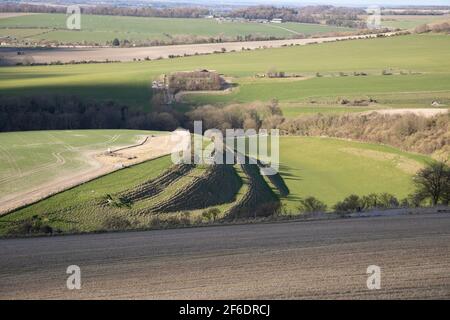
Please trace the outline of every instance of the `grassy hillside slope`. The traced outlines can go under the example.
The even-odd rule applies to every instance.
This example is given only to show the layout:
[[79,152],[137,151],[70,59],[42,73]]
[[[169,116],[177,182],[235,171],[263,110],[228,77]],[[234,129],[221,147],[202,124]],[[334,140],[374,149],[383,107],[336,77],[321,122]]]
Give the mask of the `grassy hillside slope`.
[[288,209],[293,211],[297,208],[299,198],[313,196],[323,201],[330,207],[350,194],[365,195],[372,193],[381,193],[386,192],[394,194],[397,198],[403,198],[413,191],[411,176],[430,158],[424,156],[403,152],[391,147],[326,138],[310,137],[292,137],[281,137],[280,144],[280,174],[284,179],[290,191],[290,195],[282,198]]
[[66,26],[67,15],[61,14],[40,14],[35,15],[5,18],[0,20],[0,36],[14,36],[22,40],[33,42],[42,40],[64,43],[106,44],[115,38],[132,41],[148,41],[157,40],[170,41],[175,36],[193,36],[213,37],[218,36],[231,37],[251,35],[257,35],[267,37],[291,37],[299,33],[307,35],[340,31],[348,31],[352,29],[314,24],[284,23],[281,27],[277,25],[248,22],[219,22],[213,19],[156,18],[150,17],[105,16],[97,15],[82,15],[81,30],[68,30]]
[[[329,97],[332,101],[341,96],[347,97],[369,95],[379,99],[381,104],[388,106],[407,106],[411,101],[411,95],[418,95],[418,103],[413,101],[414,106],[427,107],[435,98],[447,103],[450,99],[450,37],[443,35],[412,35],[386,38],[346,41],[314,45],[199,56],[144,62],[107,64],[21,67],[10,67],[0,68],[0,95],[64,94],[77,95],[90,99],[115,100],[131,105],[149,108],[151,96],[149,82],[160,74],[176,71],[203,68],[213,69],[232,77],[239,85],[233,93],[219,96],[211,95],[189,97],[193,103],[224,103],[232,101],[245,102],[255,99],[266,100],[276,97],[283,101],[298,101],[303,102],[320,97]],[[273,67],[280,71],[296,73],[313,78],[300,81],[269,79],[256,80],[252,77],[257,73],[263,73]],[[352,72],[365,72],[369,75],[365,77],[353,77]],[[394,76],[381,76],[382,71],[393,69]],[[347,77],[339,76],[339,72],[347,73]],[[316,77],[318,71],[323,77]],[[403,71],[406,75],[398,75]]]

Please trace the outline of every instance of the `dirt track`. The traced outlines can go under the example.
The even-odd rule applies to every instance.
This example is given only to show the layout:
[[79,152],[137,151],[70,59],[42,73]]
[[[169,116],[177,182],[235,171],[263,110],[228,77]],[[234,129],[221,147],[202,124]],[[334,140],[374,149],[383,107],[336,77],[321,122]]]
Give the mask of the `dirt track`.
[[[125,233],[73,236],[49,238],[0,240],[0,299],[30,298],[169,298],[215,299],[246,298],[445,298],[450,298],[450,214],[445,214],[414,215],[270,224],[246,225]],[[72,264],[81,266],[82,289],[77,291],[66,290],[66,267]],[[381,267],[381,290],[368,290],[366,268],[374,264]]]
[[[239,51],[243,48],[252,49],[267,47],[273,47],[274,48],[292,44],[303,45],[313,43],[319,43],[339,40],[367,38],[375,37],[375,35],[363,35],[359,36],[349,36],[306,39],[296,39],[265,41],[232,42],[224,43],[196,44],[146,47],[124,48],[38,48],[34,49],[30,48],[0,48],[0,53],[1,63],[7,65],[13,65],[24,60],[36,63],[47,63],[59,61],[66,63],[73,61],[107,61],[133,61],[133,59],[139,59],[143,60],[147,57],[151,59],[166,58],[170,55],[178,55],[182,56],[185,54],[190,55],[208,53],[212,53],[215,51],[221,51],[223,47],[228,51],[234,50]],[[23,51],[23,55],[18,56],[16,51]],[[390,35],[390,32],[385,35]]]
[[375,112],[380,114],[389,115],[393,115],[414,114],[420,116],[428,117],[432,117],[441,114],[445,114],[449,112],[449,109],[437,108],[416,108],[418,109],[410,108],[404,108],[400,109],[382,109],[369,111],[362,113],[365,114],[369,114]]

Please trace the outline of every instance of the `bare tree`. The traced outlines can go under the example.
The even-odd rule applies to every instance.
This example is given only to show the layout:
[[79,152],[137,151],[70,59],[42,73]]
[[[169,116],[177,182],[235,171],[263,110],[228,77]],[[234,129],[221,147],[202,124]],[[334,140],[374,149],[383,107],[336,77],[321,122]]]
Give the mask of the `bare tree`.
[[418,197],[422,200],[430,199],[433,206],[437,205],[439,203],[446,204],[448,205],[450,189],[450,168],[446,163],[440,162],[433,162],[422,169],[414,176],[413,181],[417,188],[415,194]]

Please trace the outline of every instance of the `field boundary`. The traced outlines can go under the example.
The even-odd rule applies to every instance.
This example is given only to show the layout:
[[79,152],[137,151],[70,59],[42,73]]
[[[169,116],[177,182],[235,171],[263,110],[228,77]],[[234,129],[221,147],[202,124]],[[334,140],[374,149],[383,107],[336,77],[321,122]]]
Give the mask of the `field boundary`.
[[[434,215],[450,215],[449,207],[437,206],[435,207],[403,208],[381,209],[358,213],[351,213],[344,215],[340,215],[336,213],[322,213],[309,215],[285,216],[273,217],[275,216],[242,219],[236,220],[221,220],[217,222],[213,222],[189,225],[178,225],[180,226],[171,225],[161,228],[149,228],[151,227],[122,230],[106,230],[84,231],[57,233],[51,235],[51,237],[61,237],[79,235],[87,235],[113,233],[125,233],[148,232],[181,229],[206,228],[213,227],[225,227],[251,225],[270,224],[302,223],[315,222],[323,222],[348,219],[364,219],[403,216]],[[36,234],[32,235],[0,235],[0,239],[20,239],[44,237],[49,237],[49,235],[43,234]]]

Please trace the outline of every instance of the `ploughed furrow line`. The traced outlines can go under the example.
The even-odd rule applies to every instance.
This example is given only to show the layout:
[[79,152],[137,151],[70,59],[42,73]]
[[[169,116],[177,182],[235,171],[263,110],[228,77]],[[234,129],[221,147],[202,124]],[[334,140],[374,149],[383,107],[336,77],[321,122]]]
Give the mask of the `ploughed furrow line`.
[[247,178],[248,190],[244,195],[228,212],[226,219],[236,219],[249,217],[266,216],[273,214],[275,208],[279,206],[280,202],[278,197],[272,190],[265,180],[260,171],[260,167],[256,164],[250,164],[246,158],[246,163],[240,165]]
[[172,183],[178,180],[190,172],[194,167],[194,165],[186,164],[179,164],[181,165],[176,165],[158,177],[154,179],[137,186],[137,187],[127,191],[120,195],[119,196],[125,199],[130,202],[134,202],[150,198],[155,196],[159,194]]
[[191,183],[187,185],[169,198],[147,209],[148,211],[162,213],[201,209],[234,201],[236,195],[242,185],[242,181],[235,171],[232,165],[212,165],[207,168],[205,174],[195,178]]

